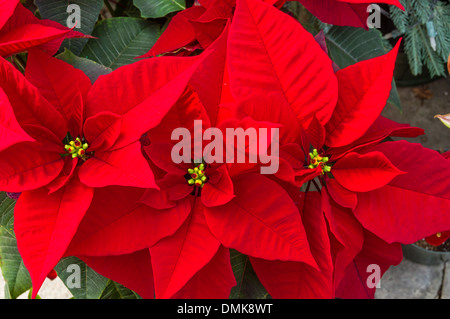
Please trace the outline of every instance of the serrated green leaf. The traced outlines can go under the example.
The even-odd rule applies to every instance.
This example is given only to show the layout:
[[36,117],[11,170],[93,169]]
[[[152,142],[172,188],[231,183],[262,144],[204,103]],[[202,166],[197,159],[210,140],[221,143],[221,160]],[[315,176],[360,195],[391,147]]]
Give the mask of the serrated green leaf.
[[0,228],[2,228],[7,232],[13,237],[14,237],[13,224],[14,206],[16,201],[8,197],[5,192],[0,192]]
[[[75,30],[87,35],[91,34],[98,19],[99,13],[103,6],[103,0],[73,0],[69,1],[65,0],[35,0],[35,2],[43,19],[49,19],[57,22],[64,26],[67,26],[67,20],[72,13],[73,12],[68,12],[68,5],[70,4],[79,6],[80,10],[80,22],[75,29]],[[61,48],[69,48],[74,54],[79,55],[89,39],[67,39],[63,41]]]
[[124,17],[105,19],[97,24],[92,34],[96,39],[90,39],[86,45],[80,56],[97,62],[114,70],[121,66],[133,63],[137,61],[136,57],[143,55],[152,47],[160,35],[160,26],[150,21],[136,18]]
[[111,280],[109,280],[107,285],[100,299],[140,299],[140,298],[136,293],[120,284],[115,282]]
[[58,275],[65,285],[76,299],[99,299],[103,293],[108,283],[108,279],[102,276],[89,267],[82,261],[75,257],[66,257],[59,262],[55,268]]
[[250,263],[248,256],[240,253],[234,250],[230,250],[230,260],[232,265],[232,269],[234,273],[236,279],[237,285],[231,289],[230,298],[233,299],[266,299],[271,298],[268,292],[260,282]]
[[186,8],[185,0],[134,0],[134,5],[140,9],[142,17],[147,18],[158,18],[163,17],[172,12],[175,12],[183,10]]
[[0,227],[0,263],[3,276],[5,281],[5,297],[12,299],[15,299],[32,287],[31,279],[29,273],[25,267],[22,259],[17,248],[17,243],[15,238],[10,233],[5,231],[6,230]]
[[[330,57],[340,68],[344,68],[357,62],[377,57],[387,53],[380,31],[376,29],[365,30],[361,28],[343,27],[337,26],[333,26],[325,32],[325,36]],[[388,102],[394,105],[401,110],[400,100],[395,82],[393,79],[390,96]]]
[[77,56],[69,50],[65,48],[65,51],[57,55],[56,57],[70,64],[74,67],[81,70],[88,76],[92,83],[94,83],[100,75],[104,75],[112,72],[112,69],[91,60]]

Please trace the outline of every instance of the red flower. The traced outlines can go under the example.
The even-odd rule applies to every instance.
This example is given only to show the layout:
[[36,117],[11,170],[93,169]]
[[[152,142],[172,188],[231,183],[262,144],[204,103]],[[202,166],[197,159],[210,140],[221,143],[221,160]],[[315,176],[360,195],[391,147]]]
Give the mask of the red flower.
[[[10,192],[22,192],[15,207],[15,231],[20,252],[31,275],[36,294],[45,277],[63,255],[94,197],[94,189],[111,185],[128,186],[134,188],[146,188],[157,187],[152,172],[142,154],[139,139],[144,132],[158,123],[178,97],[195,69],[198,58],[179,59],[171,58],[143,61],[122,69],[116,73],[99,78],[92,87],[89,78],[81,71],[34,48],[29,53],[25,77],[8,62],[1,59],[0,69],[1,105],[3,117],[0,127],[0,189]],[[158,109],[149,121],[142,121],[140,116],[145,113],[147,105],[155,105],[156,100]],[[160,101],[157,94],[167,94],[167,90],[171,92],[170,97]],[[158,80],[150,80],[149,74],[160,74]]]
[[[233,19],[233,14],[236,4],[236,0],[203,0],[198,4],[186,9],[176,14],[169,23],[167,28],[153,46],[150,51],[141,57],[151,57],[163,54],[189,55],[194,51],[200,49],[205,49],[214,42],[221,33],[228,21]],[[368,7],[373,2],[369,0],[295,0],[302,3],[302,5],[323,22],[334,25],[360,27],[368,29],[367,20],[369,16]],[[269,4],[274,5],[280,9],[287,0],[263,0]],[[397,6],[402,9],[404,9],[399,0],[384,0],[379,2]]]
[[[309,203],[319,196],[310,191],[306,194],[290,192],[293,200],[304,203],[302,216],[317,216],[310,225],[307,218],[302,218],[310,244],[312,253],[322,272],[315,271],[299,263],[268,262],[263,260],[252,260],[252,264],[260,279],[273,297],[334,297],[336,290],[341,297],[356,296],[343,294],[351,291],[344,289],[354,266],[363,267],[369,261],[379,264],[382,272],[402,259],[399,243],[411,243],[419,239],[450,228],[450,218],[442,213],[449,206],[450,191],[448,184],[449,164],[441,155],[418,145],[402,141],[381,143],[388,136],[414,137],[421,134],[423,130],[396,123],[380,116],[389,95],[398,44],[389,54],[361,62],[333,74],[331,63],[308,35],[301,36],[302,27],[261,1],[238,1],[228,43],[229,87],[235,103],[233,111],[240,117],[250,116],[259,121],[270,120],[283,124],[281,152],[282,165],[276,177],[297,187],[316,178],[320,181],[322,207]],[[331,225],[328,234],[329,242],[316,239],[309,226],[326,235],[326,224]],[[308,291],[299,291],[298,287],[306,280],[312,289]],[[392,250],[392,254],[383,259],[379,249]],[[364,296],[373,295],[374,290],[365,287]],[[334,96],[336,78],[339,88],[337,100]],[[251,60],[241,53],[251,51]],[[330,250],[334,259],[330,263]]]
[[[253,265],[263,283],[273,296],[333,297],[335,286],[341,279],[346,267],[362,249],[363,229],[354,218],[327,216],[336,220],[336,241],[330,241],[323,211],[314,199],[305,203],[270,179],[251,171],[222,166],[174,165],[170,156],[173,145],[169,143],[172,130],[178,127],[192,128],[193,120],[202,118],[206,124],[219,126],[228,116],[227,109],[244,119],[247,114],[255,118],[254,122],[275,120],[282,124],[281,138],[286,155],[292,155],[290,146],[300,138],[302,130],[315,137],[314,142],[325,141],[325,128],[338,101],[337,80],[332,67],[332,63],[311,35],[294,20],[268,5],[258,1],[239,1],[228,35],[227,29],[212,46],[211,52],[199,67],[191,82],[199,96],[190,87],[157,128],[149,131],[150,145],[144,147],[158,180],[159,190],[147,190],[141,201],[153,208],[153,213],[143,215],[141,203],[136,212],[134,208],[105,219],[92,233],[86,218],[85,231],[79,233],[85,240],[69,249],[71,253],[85,255],[123,254],[142,249],[145,244],[150,248],[157,297],[165,298],[178,296],[209,297],[191,290],[194,279],[201,274],[203,280],[216,279],[223,297],[227,296],[230,287],[234,284],[227,259],[216,255],[226,247],[233,248],[250,256]],[[313,170],[288,166],[294,162],[285,159],[287,172],[278,173],[277,177],[289,177],[290,173],[314,171],[314,177],[322,174],[325,167],[318,164]],[[382,88],[381,100],[391,88],[383,82],[393,69],[384,72],[378,67],[373,76]],[[316,289],[298,291],[285,288],[291,283],[300,284],[290,274],[297,273],[300,268],[302,272],[294,277]],[[400,172],[387,163],[388,175],[380,181],[388,182]],[[207,83],[198,80],[209,78],[203,75],[217,70],[219,77]],[[342,222],[355,229],[345,234],[337,233]],[[208,90],[220,96],[215,104],[205,97]],[[337,260],[332,259],[329,250],[344,247]],[[219,277],[209,270],[213,260],[223,277]],[[308,253],[298,260],[300,248]],[[223,53],[226,47],[227,67],[221,67],[225,62]],[[242,52],[252,52],[252,59],[248,59]],[[383,133],[388,135],[400,128],[396,127]],[[273,267],[281,267],[282,272],[273,273]],[[142,233],[141,241],[131,238]],[[365,133],[364,129],[353,138],[361,137]],[[314,214],[309,212],[312,206],[317,210]],[[280,218],[289,222],[279,224]],[[294,224],[297,230],[302,232],[291,231]],[[371,124],[369,119],[365,125],[369,128]],[[315,129],[323,135],[314,135]],[[347,242],[353,237],[355,244]],[[97,217],[94,209],[91,218]],[[380,58],[379,64],[387,62]],[[208,181],[203,185],[203,176]],[[220,87],[214,86],[220,80]],[[364,102],[364,96],[357,96]],[[217,103],[224,107],[217,109]],[[163,224],[164,228],[154,226]]]
[[172,19],[163,33],[153,46],[150,51],[141,57],[150,57],[162,54],[182,54],[181,50],[186,50],[189,54],[197,49],[206,49],[210,45],[221,35],[228,20],[232,18],[235,0],[219,0],[207,1],[203,0],[199,5],[195,5],[176,14]]
[[38,47],[52,55],[56,53],[60,46],[62,41],[66,38],[71,38],[88,37],[86,35],[63,26],[56,22],[49,20],[41,20],[35,17],[33,13],[22,5],[19,0],[2,1],[0,5],[0,56],[6,57],[19,52],[25,51],[33,47]]
[[[102,254],[123,254],[127,250],[136,250],[146,243],[150,249],[157,298],[188,296],[198,298],[227,297],[235,281],[230,265],[228,248],[233,248],[244,253],[263,259],[297,260],[315,266],[315,262],[311,257],[297,208],[284,190],[273,181],[257,173],[227,168],[227,164],[174,164],[170,155],[174,144],[170,139],[172,129],[179,127],[192,128],[193,119],[203,119],[206,126],[210,121],[206,112],[194,91],[189,87],[185,94],[157,127],[148,132],[150,145],[144,147],[157,178],[159,189],[148,189],[139,201],[153,208],[145,214],[123,214],[119,222],[115,223],[116,217],[105,219],[105,223],[94,233],[90,230],[79,234],[85,241],[67,250],[71,254],[91,255]],[[216,291],[212,296],[209,289],[199,291],[193,288],[207,279],[207,283],[216,283]],[[85,226],[89,227],[89,211]],[[120,238],[121,245],[114,238]],[[132,237],[136,240],[123,240]]]
[[426,242],[434,246],[439,246],[441,245],[450,238],[450,231],[442,231],[444,232],[439,232],[425,238]]

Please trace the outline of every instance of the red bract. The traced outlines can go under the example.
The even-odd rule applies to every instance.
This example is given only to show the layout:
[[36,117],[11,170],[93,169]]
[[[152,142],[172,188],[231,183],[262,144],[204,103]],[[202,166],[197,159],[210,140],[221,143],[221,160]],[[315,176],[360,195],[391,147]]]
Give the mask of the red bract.
[[[139,201],[151,207],[145,214],[119,212],[123,216],[119,219],[115,216],[105,218],[100,230],[91,232],[99,223],[97,218],[96,226],[90,226],[88,211],[85,227],[91,227],[85,234],[79,233],[84,242],[69,249],[69,253],[86,255],[105,254],[122,254],[126,251],[141,248],[144,243],[150,247],[157,299],[181,296],[195,298],[228,297],[231,287],[236,284],[231,270],[228,247],[258,258],[272,260],[294,260],[315,266],[315,261],[311,257],[298,210],[284,190],[270,179],[256,173],[227,168],[227,164],[209,164],[173,163],[171,153],[175,143],[170,140],[172,129],[180,127],[191,129],[194,119],[202,119],[206,129],[210,120],[194,91],[188,89],[185,94],[157,127],[148,132],[150,145],[143,147],[156,174],[159,190],[148,189]],[[197,285],[205,280],[215,287],[213,295],[209,289],[196,290]],[[260,201],[262,195],[266,200]],[[136,204],[143,209],[142,204]]]
[[443,231],[445,232],[440,232],[436,234],[429,236],[425,238],[426,242],[434,246],[439,246],[441,245],[450,238],[450,231]]
[[[184,10],[174,16],[161,36],[153,46],[150,51],[141,57],[150,57],[165,54],[188,55],[198,49],[205,49],[214,42],[221,33],[227,23],[228,20],[233,19],[233,14],[236,4],[236,0],[221,0],[207,1],[203,0],[198,4]],[[373,2],[366,0],[297,0],[314,15],[323,22],[334,25],[360,27],[368,29],[367,22],[369,15],[368,6]],[[268,4],[281,7],[287,0],[263,0]],[[403,7],[398,0],[386,0],[377,2],[393,5],[403,9]]]
[[48,20],[41,20],[35,17],[31,11],[27,9],[17,0],[3,0],[0,4],[0,56],[6,57],[16,53],[21,52],[36,46],[52,55],[57,52],[62,42],[66,38],[73,38],[88,37],[81,33],[65,27],[54,21]]
[[[260,121],[269,120],[283,124],[281,152],[282,165],[277,177],[298,187],[308,181],[308,190],[314,177],[320,179],[322,208],[305,202],[304,216],[314,215],[319,217],[309,227],[319,227],[317,231],[323,233],[320,224],[330,224],[329,244],[311,245],[312,253],[323,272],[315,272],[298,263],[251,261],[259,277],[272,296],[294,298],[311,296],[334,297],[336,290],[341,297],[372,296],[375,289],[346,289],[351,277],[372,258],[374,264],[379,264],[383,273],[390,265],[401,262],[400,242],[407,244],[440,231],[449,230],[450,220],[444,212],[449,203],[450,191],[448,184],[449,164],[439,153],[405,141],[380,143],[389,136],[413,137],[423,134],[423,130],[396,123],[380,116],[389,96],[398,45],[386,55],[358,63],[333,73],[329,59],[321,55],[318,45],[306,35],[289,37],[301,32],[301,26],[280,14],[277,10],[259,1],[238,1],[229,39],[228,56],[231,95],[235,98],[234,112],[239,116],[250,116]],[[298,286],[306,277],[313,288],[311,294],[298,290]],[[294,192],[291,196],[298,201],[311,196],[310,191],[302,195]],[[338,98],[334,98],[335,78],[338,82]],[[382,252],[392,248],[392,254],[384,257]],[[242,52],[252,52],[251,60]],[[328,256],[330,249],[333,257],[332,265]],[[311,233],[304,219],[307,235]],[[290,89],[305,84],[291,93]],[[301,45],[309,49],[295,49]]]
[[[240,0],[237,4],[232,23],[211,46],[183,95],[157,127],[148,132],[149,145],[143,147],[157,179],[159,189],[148,189],[134,207],[122,209],[114,199],[109,203],[111,214],[98,215],[96,208],[88,214],[69,253],[87,256],[122,255],[150,247],[156,296],[160,298],[181,297],[226,297],[234,283],[229,263],[228,247],[248,255],[259,278],[272,296],[278,298],[330,298],[355,294],[355,289],[346,289],[344,284],[372,258],[385,271],[388,266],[399,262],[399,240],[393,243],[359,215],[360,196],[385,187],[411,172],[392,159],[386,149],[373,149],[388,136],[418,136],[422,130],[399,124],[379,116],[389,95],[397,47],[385,56],[356,64],[335,74],[331,62],[314,38],[294,20],[268,4],[255,0]],[[276,175],[281,181],[258,174],[252,166],[224,165],[174,164],[170,155],[174,144],[169,138],[173,129],[183,127],[192,130],[194,119],[202,119],[205,126],[242,125],[250,115],[252,124],[275,122],[281,124],[281,171]],[[314,192],[301,193],[286,186],[286,182],[298,186],[317,177],[325,184],[322,193]],[[217,294],[212,295],[208,290],[197,290],[204,280],[215,284]],[[388,258],[376,258],[380,249],[393,249]],[[209,82],[200,81],[216,70],[218,74]],[[325,178],[332,163],[333,179]],[[309,156],[310,143],[319,150]],[[106,205],[106,192],[99,205]],[[207,97],[206,92],[212,92],[214,97]],[[436,229],[435,225],[429,225],[429,230]],[[311,289],[298,289],[306,285]]]
[[[369,16],[370,10],[368,10],[368,6],[375,2],[367,0],[296,0],[303,4],[308,11],[325,23],[342,26],[360,27],[368,29],[367,20]],[[402,4],[397,0],[386,0],[382,1],[376,1],[376,3],[380,3],[394,5],[404,10]]]
[[[8,62],[2,59],[0,67],[0,83],[2,98],[2,114],[6,114],[1,123],[0,189],[12,192],[22,192],[15,208],[15,230],[19,249],[32,278],[35,295],[46,276],[64,254],[80,222],[91,204],[96,188],[114,185],[142,188],[157,187],[151,170],[142,155],[139,139],[144,132],[158,123],[178,97],[177,92],[181,92],[195,69],[198,58],[185,59],[167,58],[151,61],[142,61],[132,66],[125,67],[116,73],[101,77],[92,87],[88,77],[81,71],[39,50],[35,49],[29,52],[25,77]],[[149,121],[141,121],[139,116],[148,104],[155,106],[157,110]],[[170,90],[170,97],[160,101],[158,94],[168,95],[164,90]],[[149,75],[160,73],[158,81],[150,80]],[[130,78],[137,79],[140,84],[136,84]],[[140,70],[153,70],[149,74]]]
[[232,16],[233,9],[235,5],[235,1],[231,0],[215,0],[213,1],[201,1],[201,4],[195,5],[180,12],[173,17],[165,31],[153,46],[150,51],[141,57],[149,57],[167,53],[178,54],[182,54],[178,51],[186,50],[189,53],[197,49],[206,49],[210,45],[219,37],[228,21]]

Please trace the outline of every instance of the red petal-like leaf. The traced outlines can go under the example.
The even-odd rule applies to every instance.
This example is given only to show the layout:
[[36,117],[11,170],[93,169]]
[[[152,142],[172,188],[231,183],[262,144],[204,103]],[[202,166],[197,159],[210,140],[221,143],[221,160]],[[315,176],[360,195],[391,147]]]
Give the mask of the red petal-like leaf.
[[0,31],[0,56],[6,56],[23,51],[34,47],[38,47],[53,56],[58,50],[62,42],[66,38],[71,38],[90,37],[66,27],[55,21],[38,19],[31,11],[25,8],[22,4],[18,4],[15,9],[13,14],[3,26]]
[[349,153],[345,156],[337,161],[332,167],[332,173],[338,183],[349,190],[356,192],[365,192],[379,188],[389,183],[394,178],[397,176],[405,173],[395,167],[383,153],[374,151],[363,155],[353,152]]
[[195,40],[195,33],[193,28],[189,21],[200,17],[205,12],[205,8],[198,6],[193,6],[191,7],[179,12],[173,17],[165,30],[152,47],[149,52],[139,57],[142,58],[151,57],[177,50],[189,44]]
[[254,94],[261,94],[278,100],[277,108],[291,108],[298,119],[307,127],[314,114],[322,125],[327,122],[336,103],[337,97],[337,82],[332,67],[331,61],[310,33],[305,30],[296,20],[270,5],[258,0],[238,0],[228,39],[228,69],[230,77],[230,88],[235,97],[239,99],[251,98]]
[[350,208],[352,209],[356,207],[357,203],[357,196],[355,192],[350,191],[344,187],[343,187],[334,179],[330,179],[328,180],[327,181],[326,188],[330,195],[333,200],[341,206],[343,207]]
[[383,188],[364,193],[358,193],[358,204],[354,213],[363,226],[387,242],[398,242],[409,244],[438,232],[450,230],[450,215],[447,214],[450,203],[450,162],[437,152],[423,147],[419,144],[402,141],[397,142],[386,142],[372,148],[373,150],[383,152],[388,159],[399,169],[408,173],[398,176]]
[[42,141],[42,136],[27,132],[26,125],[31,125],[47,129],[55,136],[46,136],[46,141],[51,137],[50,141],[61,145],[63,150],[62,142],[68,131],[68,129],[63,117],[40,93],[38,89],[34,86],[10,63],[4,59],[0,57],[0,86],[8,97],[13,109],[16,119],[21,126],[29,135],[37,140]]
[[98,150],[107,150],[114,144],[118,137],[120,133],[121,123],[121,117],[114,113],[108,111],[104,111],[92,116],[85,121],[83,130],[84,136],[89,144],[88,152]]
[[147,162],[141,152],[141,146],[139,140],[123,148],[112,151],[96,151],[93,157],[89,158],[82,166],[79,173],[80,179],[83,183],[91,187],[102,187],[115,185],[120,186],[127,186],[147,188],[158,188],[155,182],[153,174]]
[[220,242],[212,235],[206,223],[201,203],[197,201],[191,214],[186,220],[182,226],[173,236],[160,240],[157,244],[150,248],[155,281],[156,295],[157,298],[170,298],[175,294],[199,271],[207,264],[211,261],[216,254],[220,246]]
[[[166,143],[172,140],[172,132],[178,128],[185,128],[189,130],[192,137],[194,133],[194,120],[201,120],[203,131],[210,126],[210,121],[206,110],[202,104],[197,93],[190,84],[188,85],[185,91],[178,100],[164,117],[159,125],[147,132],[147,135],[152,143],[157,142],[162,142]],[[172,143],[176,143],[175,139]]]
[[47,195],[47,188],[41,188],[37,190],[22,193],[15,207],[14,214],[15,231],[19,251],[31,276],[33,284],[33,299],[47,275],[64,254],[79,224],[91,202],[94,190],[83,185],[75,177],[66,186],[53,194]]
[[27,141],[32,142],[35,140],[27,134],[20,126],[16,119],[11,105],[5,92],[0,87],[0,114],[3,114],[0,118],[0,152],[11,146],[20,142],[24,142]]
[[117,149],[139,140],[143,134],[160,123],[162,119],[185,91],[188,82],[205,55],[181,58],[173,57],[163,57],[156,59],[148,59],[124,66],[110,73],[99,78],[94,84],[89,93],[86,108],[86,116],[90,117],[100,112],[107,111],[121,115],[121,132],[113,148]]
[[450,231],[443,231],[445,232],[440,232],[430,236],[426,237],[425,239],[427,243],[432,245],[435,246],[439,246],[449,239],[450,237]]
[[38,49],[33,49],[29,51],[25,76],[40,92],[61,114],[65,119],[68,125],[69,131],[73,137],[81,136],[84,109],[83,104],[86,96],[91,87],[91,82],[84,72],[59,59],[54,58]]
[[72,158],[69,156],[64,158],[64,165],[59,176],[54,180],[50,183],[45,186],[49,189],[49,194],[50,194],[58,190],[69,182],[76,169],[79,162],[79,158]]
[[335,0],[297,0],[312,14],[318,18],[323,22],[330,24],[344,26],[359,27],[368,29],[366,21],[368,16],[367,9],[368,4],[351,4]]
[[227,170],[226,165],[220,165],[216,170],[216,174],[219,174],[218,180],[213,183],[206,183],[202,189],[201,199],[203,204],[207,207],[219,206],[227,203],[235,197],[233,190],[233,183],[231,179]]
[[12,15],[20,0],[10,0],[6,1],[1,1],[0,6],[0,13],[1,11],[0,18],[0,29],[1,29]]
[[358,221],[353,215],[351,210],[342,207],[335,203],[326,191],[322,191],[322,207],[326,217],[329,226],[330,232],[331,251],[334,258],[334,285],[336,286],[344,276],[345,270],[362,248],[364,239],[363,228]]
[[364,135],[364,134],[380,115],[385,106],[391,90],[392,77],[398,50],[400,45],[400,40],[394,49],[382,56],[359,62],[336,72],[339,85],[339,96],[337,104],[332,117],[325,127],[327,132],[326,145],[332,147],[337,147],[349,144]]
[[302,214],[302,218],[313,255],[319,267],[318,270],[305,263],[292,262],[270,261],[254,258],[250,258],[251,263],[261,282],[273,298],[299,298],[303,299],[318,298],[333,298],[333,266],[330,249],[327,226],[320,203],[320,194],[317,192],[308,192],[306,196],[306,202]]
[[[171,174],[183,176],[183,175],[187,174],[187,170],[184,169],[183,165],[179,165],[173,162],[171,156],[171,152],[173,147],[172,143],[155,142],[143,147],[146,154],[149,158],[156,166],[160,168],[166,172]],[[190,168],[190,165],[187,166]]]
[[175,207],[167,209],[155,209],[138,202],[143,193],[142,189],[123,187],[106,187],[104,188],[96,189],[94,198],[90,207],[76,234],[72,243],[68,250],[68,254],[75,255],[97,256],[106,255],[117,255],[126,254],[152,246],[160,239],[174,234],[186,219],[191,210],[190,200],[179,201]]
[[317,266],[311,254],[308,242],[298,209],[283,188],[269,179],[259,174],[245,174],[241,179],[234,181],[234,190],[236,197],[231,201],[224,205],[205,209],[206,220],[212,232],[221,242],[224,246],[235,249],[250,256],[271,260],[294,261],[304,262],[315,267]]
[[36,189],[46,185],[56,178],[64,167],[64,160],[58,153],[43,151],[39,143],[27,142],[23,142],[12,146],[0,153],[0,188],[2,191],[15,192],[19,192]]
[[424,130],[417,127],[412,127],[408,124],[397,123],[380,115],[377,120],[372,124],[364,135],[350,144],[340,147],[332,147],[327,150],[327,154],[329,154],[333,157],[334,161],[343,156],[347,153],[353,151],[372,145],[380,143],[381,141],[390,136],[403,137],[416,137],[424,134]]
[[[373,3],[373,1],[367,0],[297,0],[309,11],[323,22],[330,24],[343,26],[360,27],[368,29],[367,20],[369,14],[367,9],[369,4]],[[398,0],[383,0],[375,2],[397,5],[396,6],[403,9],[403,7]]]
[[225,299],[229,298],[231,288],[236,285],[235,277],[231,267],[230,257],[230,253],[228,249],[222,246],[220,246],[215,256],[201,269],[196,273],[180,291],[173,296],[174,299]]
[[197,93],[200,100],[209,117],[209,121],[212,125],[216,125],[222,97],[222,90],[224,83],[225,67],[226,63],[227,43],[229,28],[228,25],[218,39],[206,50],[210,53],[201,63],[191,79],[190,83]]
[[389,244],[367,231],[364,234],[364,245],[361,251],[355,258],[351,264],[347,267],[345,276],[340,283],[336,291],[336,297],[343,299],[373,299],[375,294],[376,288],[383,274],[387,271],[390,266],[398,265],[403,260],[403,255],[401,245],[397,243],[393,244]]

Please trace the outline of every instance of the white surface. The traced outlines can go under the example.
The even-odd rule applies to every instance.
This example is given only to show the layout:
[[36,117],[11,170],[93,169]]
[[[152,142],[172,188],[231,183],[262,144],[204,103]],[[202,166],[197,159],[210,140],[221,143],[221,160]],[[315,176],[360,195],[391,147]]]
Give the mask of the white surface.
[[[72,297],[72,295],[66,287],[59,277],[53,280],[46,279],[43,284],[38,294],[42,299],[68,299]],[[5,283],[3,278],[0,272],[0,299],[5,299],[4,290]],[[28,291],[17,298],[20,299],[28,299]]]

